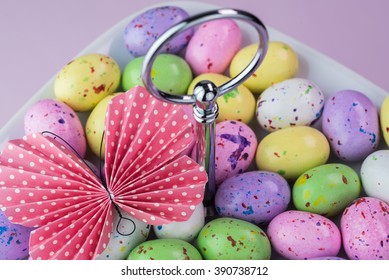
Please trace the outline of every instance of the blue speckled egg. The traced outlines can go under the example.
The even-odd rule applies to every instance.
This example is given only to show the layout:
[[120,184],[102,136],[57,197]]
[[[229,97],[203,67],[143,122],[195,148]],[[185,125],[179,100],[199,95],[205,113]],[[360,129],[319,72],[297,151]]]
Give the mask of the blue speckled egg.
[[0,260],[13,260],[24,259],[28,256],[29,252],[29,241],[30,233],[32,229],[19,225],[11,223],[3,212],[4,211],[0,210]]
[[352,90],[344,90],[336,93],[325,102],[322,118],[322,124],[323,132],[328,139],[334,154],[343,161],[357,161],[365,158],[377,148],[379,141],[379,126],[378,113],[376,107],[367,96],[360,92]]
[[[177,23],[185,19],[189,16],[187,12],[179,7],[170,6],[153,8],[142,13],[133,19],[126,27],[124,31],[124,40],[127,48],[131,55],[137,57],[145,55],[150,47],[160,35],[164,33],[168,29]],[[177,53],[185,47],[193,35],[193,30],[190,29],[181,33],[164,45],[161,52]]]
[[269,222],[273,217],[286,210],[290,201],[291,195],[290,187],[285,179],[280,175],[276,173],[264,171],[252,171],[233,176],[224,181],[218,188],[215,197],[215,203],[216,209],[220,216],[226,216],[244,220],[257,224],[261,224]]

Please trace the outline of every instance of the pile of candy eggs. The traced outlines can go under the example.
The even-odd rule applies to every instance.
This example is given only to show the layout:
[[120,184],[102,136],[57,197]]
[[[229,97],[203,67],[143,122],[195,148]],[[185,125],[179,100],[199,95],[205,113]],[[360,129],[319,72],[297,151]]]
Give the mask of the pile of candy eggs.
[[[205,218],[205,208],[200,204],[189,221],[152,227],[137,220],[137,231],[127,238],[116,234],[100,259],[314,259],[389,259],[389,177],[385,169],[389,164],[389,98],[378,109],[364,93],[349,89],[334,93],[328,99],[316,83],[298,76],[299,64],[298,57],[292,46],[285,43],[272,41],[263,64],[252,77],[236,89],[219,99],[220,114],[217,125],[216,171],[218,188],[215,198],[215,208],[218,216]],[[146,11],[129,23],[124,33],[124,41],[129,51],[135,58],[122,69],[112,57],[101,54],[90,54],[76,58],[61,70],[55,82],[55,99],[41,100],[26,113],[25,133],[49,130],[59,135],[90,161],[101,155],[100,146],[107,103],[113,96],[142,83],[140,79],[140,61],[155,37],[178,21],[187,17],[189,13],[177,7],[161,7]],[[167,54],[160,55],[153,70],[155,86],[175,94],[191,93],[194,85],[199,79],[209,79],[219,86],[245,67],[255,51],[255,45],[241,47],[241,30],[233,20],[223,20],[207,23],[180,36],[166,47]],[[12,243],[0,242],[0,252],[19,250]],[[85,125],[78,117],[77,112],[91,112]],[[22,258],[27,256],[25,250],[17,257],[5,254],[4,258]],[[360,171],[350,167],[355,161],[362,162]],[[213,50],[215,40],[224,42]],[[168,72],[175,76],[168,78],[162,76]]]

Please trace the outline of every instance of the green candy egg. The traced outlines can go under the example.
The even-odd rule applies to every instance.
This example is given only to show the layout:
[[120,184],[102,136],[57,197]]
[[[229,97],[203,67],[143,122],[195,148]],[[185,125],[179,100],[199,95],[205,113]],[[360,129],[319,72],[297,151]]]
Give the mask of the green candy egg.
[[329,217],[334,216],[342,212],[346,207],[350,203],[360,195],[361,187],[359,176],[352,168],[342,164],[333,163],[331,164],[325,164],[311,169],[303,173],[296,181],[293,187],[292,192],[293,203],[298,210],[307,211]]
[[201,255],[195,247],[189,243],[185,241],[177,239],[157,239],[153,240],[150,240],[142,243],[133,249],[128,256],[127,260],[202,260]]
[[[161,54],[156,57],[150,74],[154,84],[158,89],[171,94],[181,95],[186,93],[189,86],[193,78],[191,68],[184,59],[176,55],[170,54]],[[126,91],[135,86],[144,86],[141,76],[142,70],[142,65],[144,60],[144,56],[131,60],[126,66],[122,75],[122,88]]]
[[233,218],[218,218],[205,225],[198,235],[197,246],[204,259],[209,260],[266,260],[270,259],[271,251],[270,241],[265,233],[262,229],[255,225],[245,221]]

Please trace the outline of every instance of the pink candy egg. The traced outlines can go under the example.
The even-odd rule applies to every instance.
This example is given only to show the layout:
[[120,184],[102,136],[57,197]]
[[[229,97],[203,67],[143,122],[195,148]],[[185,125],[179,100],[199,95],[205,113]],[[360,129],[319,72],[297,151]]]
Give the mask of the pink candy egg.
[[247,170],[255,154],[257,145],[257,139],[255,134],[251,128],[242,122],[236,121],[225,121],[216,124],[216,147],[215,170],[215,177],[216,184],[220,184],[226,179],[232,176],[243,172]]
[[320,215],[302,211],[293,210],[282,213],[276,216],[269,224],[267,232],[273,248],[277,252],[282,256],[288,259],[305,259],[323,257],[336,256],[341,248],[341,235],[339,229],[332,221],[325,217]]
[[[25,134],[40,133],[44,131],[48,131],[58,136],[56,139],[60,141],[59,137],[66,141],[81,157],[85,157],[87,146],[83,127],[76,113],[69,106],[62,102],[52,99],[43,99],[34,104],[25,114],[24,123]],[[53,134],[52,137],[56,137]],[[62,143],[66,145],[66,143]]]
[[204,73],[223,73],[228,67],[230,62],[239,49],[241,44],[241,31],[236,22],[230,19],[221,19],[212,21],[202,24],[194,34],[187,47],[185,58],[191,67],[195,75],[198,75]]
[[347,255],[350,259],[358,259],[365,260],[382,259],[389,260],[389,205],[378,199],[370,197],[364,197],[357,199],[345,209],[341,218],[341,232],[342,232],[344,248]]

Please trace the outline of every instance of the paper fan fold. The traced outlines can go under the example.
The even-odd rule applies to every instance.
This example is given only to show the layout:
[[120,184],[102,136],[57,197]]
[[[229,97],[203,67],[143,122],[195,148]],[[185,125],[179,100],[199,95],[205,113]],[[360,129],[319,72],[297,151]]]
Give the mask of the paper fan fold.
[[37,228],[32,233],[30,239],[30,258],[35,259],[93,259],[103,252],[108,244],[112,233],[113,213],[119,208],[137,219],[153,225],[188,220],[195,207],[203,200],[204,188],[207,178],[206,171],[186,155],[193,141],[193,125],[181,107],[161,102],[154,98],[142,87],[135,87],[129,91],[113,98],[108,106],[105,131],[105,168],[107,181],[105,185],[90,169],[85,162],[69,149],[50,137],[45,137],[41,134],[32,134],[19,139],[9,141],[4,147],[0,156],[0,207],[11,222]]

